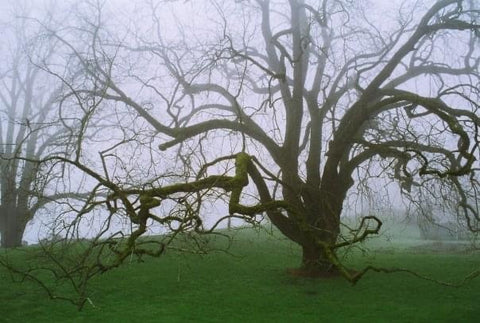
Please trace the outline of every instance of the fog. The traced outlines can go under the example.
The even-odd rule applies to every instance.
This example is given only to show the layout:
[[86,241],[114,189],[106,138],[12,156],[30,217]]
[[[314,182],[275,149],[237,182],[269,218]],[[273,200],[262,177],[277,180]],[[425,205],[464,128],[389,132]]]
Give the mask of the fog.
[[[278,107],[285,92],[265,94],[276,77],[262,76],[269,60],[251,48],[265,49],[254,2],[153,1],[137,2],[113,0],[104,2],[88,1],[0,1],[1,20],[6,31],[23,24],[27,39],[24,45],[25,63],[40,67],[40,82],[50,85],[45,89],[38,86],[35,95],[57,95],[53,88],[57,87],[63,97],[55,96],[57,106],[50,109],[49,130],[42,130],[42,140],[61,129],[65,135],[57,138],[66,148],[70,164],[44,163],[53,178],[42,187],[44,196],[54,196],[61,191],[82,195],[80,199],[59,199],[43,205],[29,223],[23,240],[31,244],[67,228],[77,218],[76,236],[90,238],[102,231],[107,220],[112,217],[106,235],[119,231],[131,232],[133,226],[124,213],[115,214],[102,198],[113,190],[101,180],[126,190],[149,189],[196,179],[196,172],[211,161],[245,149],[274,175],[282,173],[282,167],[254,131],[208,131],[200,139],[174,137],[172,129],[208,122],[216,118],[229,121],[249,117],[275,142],[282,143],[288,136],[287,120],[289,112]],[[429,202],[437,223],[451,221],[460,210],[466,218],[479,212],[474,200],[479,186],[473,173],[466,190],[454,195],[463,202],[449,204],[437,198],[459,187],[456,182],[447,187],[432,181],[425,184],[419,179],[412,180],[408,175],[420,177],[423,154],[394,169],[392,159],[372,159],[360,165],[354,175],[355,184],[349,188],[342,206],[342,217],[359,218],[366,214],[380,215],[394,212],[416,218]],[[365,15],[334,19],[331,25],[340,28],[342,24],[352,21],[372,34],[354,39],[345,31],[345,41],[332,49],[332,53],[339,53],[344,48],[344,57],[325,57],[327,67],[319,96],[319,105],[327,103],[334,86],[345,86],[345,91],[320,131],[322,149],[319,154],[326,160],[335,131],[351,105],[361,96],[360,90],[383,67],[361,61],[332,83],[342,64],[356,58],[355,49],[384,45],[386,59],[407,40],[409,33],[400,34],[391,47],[379,42],[390,39],[386,36],[404,26],[417,24],[421,16],[435,1],[373,1],[369,4],[350,4],[352,12]],[[460,164],[470,157],[456,150],[462,143],[454,129],[448,133],[448,123],[436,114],[419,119],[409,117],[409,109],[375,115],[385,123],[364,123],[372,129],[363,129],[365,141],[384,143],[385,138],[430,143],[431,137],[454,154]],[[155,215],[176,214],[197,208],[205,229],[212,227],[220,218],[230,215],[227,195],[216,191],[201,196],[197,195],[174,196],[155,209]],[[439,81],[428,73],[401,84],[398,89],[426,96],[434,95],[444,87],[435,83],[456,83],[467,79],[450,75]],[[231,60],[232,66],[220,61],[229,46],[245,46],[245,52],[253,57],[241,63],[244,53]],[[298,177],[307,183],[309,147],[306,143],[298,155]],[[234,175],[234,161],[211,165],[207,175]],[[426,54],[418,53],[418,60],[438,59],[442,67],[450,58],[426,46]],[[477,49],[466,37],[444,45],[467,50],[471,45],[470,57],[474,61]],[[282,30],[288,19],[280,12],[272,10],[271,26],[274,32]],[[151,219],[146,233],[155,235],[168,232],[170,226]],[[251,182],[241,194],[245,204],[255,204],[259,198]],[[443,171],[449,167],[437,151],[427,151],[432,165]],[[280,197],[280,182],[264,171],[273,198]],[[305,143],[310,140],[308,132],[311,120],[310,116],[299,124]],[[9,34],[1,49],[5,56],[16,41],[14,32]],[[4,125],[25,123],[23,116],[1,119]],[[388,81],[401,79],[406,63],[393,71]],[[235,115],[228,107],[235,99],[246,113]],[[305,86],[316,85],[316,75],[306,72]],[[478,156],[477,133],[467,151]],[[139,196],[122,202],[139,208]],[[294,63],[285,66],[285,73],[294,77]],[[429,200],[421,194],[426,186],[435,198]],[[50,147],[42,157],[58,155],[58,151]],[[284,59],[282,50],[291,50],[282,43],[276,53]],[[233,226],[245,225],[245,220],[233,218]],[[283,1],[272,3],[279,10],[287,7]],[[321,28],[312,32],[312,36],[323,38]],[[266,215],[258,215],[248,220],[254,222],[264,219]],[[462,120],[470,132],[474,122]],[[370,66],[361,79],[362,64]],[[351,151],[351,157],[355,155],[369,145]],[[456,102],[457,98],[447,97],[444,102]],[[198,94],[206,84],[212,88]],[[211,84],[220,85],[222,90],[215,89]],[[452,58],[452,67],[460,63]],[[252,80],[258,78],[258,90]],[[226,220],[217,227],[227,227]],[[85,197],[96,190],[98,195]],[[162,152],[162,144],[170,147]],[[35,203],[39,197],[34,197],[30,203]],[[464,208],[466,201],[473,204]],[[318,61],[324,58],[317,54]]]

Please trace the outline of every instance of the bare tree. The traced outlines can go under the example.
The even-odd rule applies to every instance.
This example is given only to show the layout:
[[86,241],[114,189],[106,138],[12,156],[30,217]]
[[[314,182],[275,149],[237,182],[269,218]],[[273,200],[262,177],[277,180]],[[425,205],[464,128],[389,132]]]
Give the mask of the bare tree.
[[[2,62],[0,97],[1,102],[0,115],[1,120],[0,127],[0,192],[1,196],[0,209],[0,223],[1,247],[20,247],[26,226],[34,217],[37,211],[47,203],[56,198],[55,189],[51,184],[58,179],[58,173],[39,164],[37,160],[51,153],[57,154],[65,150],[64,140],[64,133],[58,129],[58,120],[56,110],[58,96],[60,92],[59,83],[56,79],[36,66],[30,61],[29,50],[29,41],[33,39],[32,32],[25,20],[17,19],[16,21],[5,25],[3,29],[5,38],[9,45],[2,53]],[[54,47],[49,47],[42,58],[48,60],[52,53]]]
[[[160,151],[178,146],[180,155],[197,144],[197,154],[217,155],[215,162],[208,163],[197,172],[196,179],[170,186],[123,190],[110,196],[112,201],[127,195],[150,201],[145,209],[153,209],[172,194],[199,192],[218,189],[229,192],[229,213],[247,219],[263,213],[286,236],[303,248],[301,272],[309,275],[337,271],[354,282],[364,273],[352,274],[335,255],[340,248],[354,244],[379,231],[382,219],[372,215],[365,217],[351,234],[340,238],[340,219],[345,198],[354,183],[368,176],[383,176],[397,180],[406,194],[426,180],[448,183],[457,192],[459,212],[469,220],[471,230],[478,230],[478,206],[473,198],[467,198],[463,178],[469,178],[467,187],[478,189],[479,119],[479,7],[471,1],[443,0],[426,7],[406,3],[400,10],[394,24],[382,30],[366,8],[348,1],[324,1],[317,3],[296,0],[276,2],[258,0],[241,2],[210,2],[202,30],[177,20],[177,29],[183,33],[180,38],[162,23],[172,23],[160,12],[168,12],[168,4],[151,5],[152,28],[131,33],[132,41],[116,42],[116,49],[138,65],[130,66],[123,82],[136,84],[136,93],[117,82],[113,73],[98,66],[92,74],[108,88],[100,96],[105,99],[123,103],[143,117],[165,142],[159,145]],[[236,175],[208,175],[207,167],[230,159],[236,158]],[[249,178],[253,183],[258,199],[251,206],[240,203]],[[98,52],[113,45],[96,33],[91,40]],[[229,143],[218,149],[219,137],[227,135]],[[164,221],[145,211],[143,218]],[[196,5],[185,4],[183,9],[200,10]],[[76,58],[85,63],[85,57]]]
[[[263,214],[287,237],[301,246],[303,253],[299,274],[308,275],[340,274],[355,284],[368,270],[389,271],[370,266],[353,273],[337,255],[342,248],[351,246],[380,231],[382,223],[380,216],[369,215],[360,219],[358,227],[343,235],[340,231],[342,210],[349,189],[368,178],[382,177],[396,180],[407,197],[417,200],[416,189],[424,190],[426,182],[437,182],[455,191],[449,198],[474,232],[478,230],[479,208],[477,204],[479,143],[479,6],[472,1],[442,0],[427,6],[405,2],[389,25],[382,29],[374,12],[352,1],[256,1],[212,1],[199,7],[193,3],[151,2],[145,10],[152,23],[146,28],[145,14],[137,29],[121,29],[127,23],[119,20],[109,27],[102,14],[105,9],[98,2],[92,5],[79,26],[46,30],[67,55],[71,73],[82,69],[82,82],[63,77],[71,107],[80,114],[75,153],[67,158],[58,155],[40,159],[39,163],[62,162],[84,172],[94,183],[91,193],[75,219],[82,218],[100,208],[107,213],[107,224],[117,215],[131,224],[131,232],[96,236],[87,254],[95,256],[84,277],[116,267],[131,255],[162,254],[173,236],[189,231],[200,233],[212,232],[222,220],[235,217],[254,222]],[[88,132],[88,121],[95,116],[114,121],[109,125],[121,135],[99,152],[96,163],[92,161],[91,147],[83,134]],[[204,224],[203,202],[220,197],[228,203],[228,213],[209,227]],[[151,249],[140,239],[154,223],[173,232]],[[173,157],[178,163],[167,173],[158,161]],[[191,11],[186,22],[172,14],[181,10]],[[98,255],[107,252],[115,257],[115,261],[106,262]],[[193,13],[202,10],[203,18],[195,24]]]

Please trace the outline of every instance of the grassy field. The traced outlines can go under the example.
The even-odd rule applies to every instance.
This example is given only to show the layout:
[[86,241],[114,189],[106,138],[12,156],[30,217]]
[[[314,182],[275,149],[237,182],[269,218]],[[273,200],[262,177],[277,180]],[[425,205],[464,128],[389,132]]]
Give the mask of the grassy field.
[[[95,306],[87,304],[81,313],[73,306],[65,302],[49,300],[41,289],[31,283],[13,284],[4,270],[0,268],[0,322],[245,322],[478,322],[480,317],[480,278],[461,288],[446,287],[403,274],[389,274],[369,273],[356,286],[352,286],[341,278],[311,279],[289,276],[285,268],[297,267],[300,255],[298,248],[285,240],[249,229],[233,232],[235,241],[230,251],[234,256],[219,252],[203,255],[169,253],[162,258],[148,259],[142,263],[133,262],[99,277],[93,281],[91,298]],[[367,264],[407,267],[437,279],[455,281],[476,269],[480,269],[480,253],[464,250],[463,246],[449,243],[427,243],[407,237],[403,240],[387,235],[366,245],[367,252],[356,250],[348,256],[347,262],[358,268]]]

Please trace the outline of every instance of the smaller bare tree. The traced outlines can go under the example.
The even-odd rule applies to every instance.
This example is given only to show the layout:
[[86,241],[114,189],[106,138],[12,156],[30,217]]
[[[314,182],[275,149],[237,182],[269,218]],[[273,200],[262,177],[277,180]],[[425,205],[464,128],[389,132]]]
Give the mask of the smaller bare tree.
[[[54,183],[61,175],[49,169],[44,169],[36,160],[51,153],[57,153],[65,150],[65,143],[64,132],[60,130],[56,112],[61,85],[56,79],[33,64],[30,59],[29,52],[29,42],[32,30],[27,25],[26,20],[19,19],[4,28],[5,36],[10,45],[2,54],[2,62],[0,96],[0,197],[0,230],[2,247],[16,247],[21,245],[24,232],[28,222],[32,220],[39,209],[56,197]],[[44,52],[43,59],[48,60],[54,49],[53,45]]]

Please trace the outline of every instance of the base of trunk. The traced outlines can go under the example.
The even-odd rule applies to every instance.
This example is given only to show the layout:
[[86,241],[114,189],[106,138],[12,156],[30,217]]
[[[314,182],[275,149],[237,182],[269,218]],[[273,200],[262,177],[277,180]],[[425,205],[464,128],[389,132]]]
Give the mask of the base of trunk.
[[21,220],[24,219],[23,215],[27,213],[28,210],[20,209],[16,207],[9,204],[10,205],[0,207],[0,226],[1,230],[0,247],[5,248],[13,248],[22,246],[22,238],[25,230],[26,224]]
[[320,248],[313,245],[309,245],[305,246],[302,246],[302,262],[300,268],[288,269],[289,273],[294,276],[304,277],[319,278],[328,278],[341,276],[341,274],[337,267],[333,265],[326,255],[324,250]]
[[5,237],[2,236],[0,246],[0,247],[5,248],[12,248],[21,247],[22,245],[22,236],[15,235],[11,236],[8,235]]
[[23,236],[24,228],[20,228],[12,226],[11,226],[9,227],[8,227],[0,233],[1,238],[0,239],[0,247],[5,248],[12,248],[21,247],[22,245],[22,240]]

